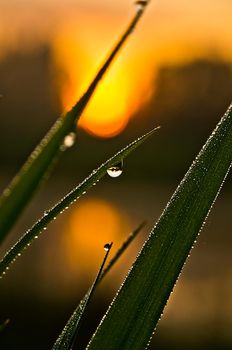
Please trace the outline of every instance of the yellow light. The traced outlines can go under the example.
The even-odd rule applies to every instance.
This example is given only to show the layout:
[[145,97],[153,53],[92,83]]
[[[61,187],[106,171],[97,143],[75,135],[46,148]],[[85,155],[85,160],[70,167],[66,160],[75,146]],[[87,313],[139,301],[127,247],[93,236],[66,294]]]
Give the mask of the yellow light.
[[63,240],[63,245],[65,253],[65,260],[70,273],[75,273],[76,276],[80,278],[84,277],[87,282],[89,278],[93,279],[93,274],[96,273],[100,262],[104,254],[104,245],[113,241],[112,254],[126,238],[122,236],[125,232],[129,233],[128,220],[126,216],[119,211],[117,207],[105,200],[97,198],[92,198],[81,201],[79,204],[70,215],[67,226],[65,228],[65,232]]
[[[150,84],[153,76],[147,74],[148,64],[144,67],[139,63],[143,61],[143,49],[139,54],[127,49],[127,54],[126,59],[119,55],[106,75],[102,80],[79,122],[80,126],[90,133],[102,137],[111,137],[117,135],[125,128],[134,112],[147,98]],[[64,30],[59,33],[53,43],[54,55],[54,61],[57,68],[58,75],[57,79],[63,108],[67,110],[71,108],[85,91],[103,60],[100,59],[106,51],[106,48],[112,40],[106,39],[104,33],[107,27],[112,28],[111,23],[107,22],[97,26],[99,32],[96,40],[93,33],[94,24],[99,23],[99,18],[95,19],[91,17],[91,21],[87,31],[82,31],[81,36],[76,24],[72,24],[66,25]]]
[[121,132],[127,125],[129,118],[128,84],[126,77],[122,72],[114,72],[104,79],[94,95],[93,101],[91,101],[80,121],[79,125],[91,133],[103,137],[109,137],[114,136]]

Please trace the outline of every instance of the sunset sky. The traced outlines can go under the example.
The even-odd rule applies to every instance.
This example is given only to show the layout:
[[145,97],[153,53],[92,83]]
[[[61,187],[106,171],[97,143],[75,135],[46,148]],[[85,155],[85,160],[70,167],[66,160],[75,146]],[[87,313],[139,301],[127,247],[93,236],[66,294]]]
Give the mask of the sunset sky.
[[[232,79],[232,50],[231,27],[232,0],[151,0],[137,27],[101,82],[78,124],[86,132],[77,132],[75,145],[64,153],[61,163],[48,184],[25,215],[13,233],[12,240],[27,229],[46,210],[75,186],[95,168],[136,137],[158,125],[163,126],[153,137],[124,162],[122,175],[117,179],[106,177],[51,225],[44,236],[37,240],[17,270],[17,263],[9,283],[14,300],[18,298],[21,307],[26,288],[37,297],[54,299],[66,301],[72,295],[76,303],[76,293],[88,288],[93,279],[104,252],[103,244],[113,241],[112,256],[128,236],[145,218],[148,224],[115,269],[106,289],[107,293],[120,283],[173,191],[231,99]],[[72,107],[86,89],[106,57],[135,14],[136,9],[132,0],[0,0],[0,96],[2,140],[0,149],[1,167],[0,175],[2,188],[8,182],[41,137],[60,114]],[[214,332],[216,328],[231,342],[232,309],[231,296],[231,269],[230,234],[231,187],[227,187],[222,194],[221,201],[206,226],[203,238],[191,256],[191,264],[178,284],[175,302],[171,302],[168,317],[173,328],[168,328],[164,335],[165,339],[173,335],[181,338],[190,336],[197,341],[196,328],[204,341],[208,327]],[[218,303],[224,300],[224,308],[218,321]],[[25,321],[33,325],[25,311]],[[18,336],[13,336],[12,341],[18,342]],[[222,287],[222,295],[216,286]],[[13,304],[9,293],[9,305]]]
[[[133,113],[146,101],[154,90],[154,77],[159,67],[163,65],[180,63],[203,57],[212,56],[232,60],[231,27],[231,20],[232,2],[228,0],[199,0],[193,1],[178,0],[174,2],[170,0],[151,0],[149,5],[136,31],[104,80],[81,120],[79,124],[92,134],[104,137],[110,137],[116,135],[124,129]],[[134,13],[133,2],[122,0],[113,1],[97,0],[93,1],[87,0],[68,1],[42,0],[2,1],[0,5],[0,58],[13,50],[33,50],[39,45],[46,43],[51,48],[53,64],[57,73],[55,80],[58,87],[61,104],[64,110],[71,107],[87,86],[106,54],[125,27]]]

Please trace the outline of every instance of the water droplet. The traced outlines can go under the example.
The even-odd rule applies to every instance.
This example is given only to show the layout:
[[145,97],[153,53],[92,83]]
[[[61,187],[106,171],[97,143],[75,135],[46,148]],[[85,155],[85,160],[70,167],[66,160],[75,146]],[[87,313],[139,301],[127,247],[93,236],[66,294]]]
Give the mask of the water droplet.
[[38,235],[37,235],[33,238],[38,239]]
[[108,243],[104,245],[104,249],[105,251],[109,251],[110,247],[111,249],[111,244]]
[[3,193],[4,196],[7,197],[9,196],[11,192],[9,188],[6,188]]
[[49,213],[49,211],[45,211],[44,214],[44,216],[47,216]]
[[138,11],[143,11],[146,6],[148,2],[147,0],[137,0],[139,1],[135,1],[135,4],[134,2],[137,11],[140,12]]
[[123,165],[122,161],[119,163],[114,165],[107,169],[107,172],[110,177],[117,177],[121,175],[123,171]]
[[60,151],[64,151],[68,148],[72,147],[74,145],[76,138],[76,134],[73,132],[70,133],[64,137],[63,144],[62,144],[60,149],[62,150]]

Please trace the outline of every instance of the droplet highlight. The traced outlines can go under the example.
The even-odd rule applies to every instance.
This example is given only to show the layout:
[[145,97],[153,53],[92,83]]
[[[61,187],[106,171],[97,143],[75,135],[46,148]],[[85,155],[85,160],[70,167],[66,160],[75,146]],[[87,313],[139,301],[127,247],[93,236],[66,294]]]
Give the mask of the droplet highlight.
[[114,165],[107,169],[107,174],[111,177],[118,177],[122,174],[123,170],[123,165],[122,161],[119,163]]
[[63,144],[61,146],[61,150],[64,151],[68,148],[72,147],[74,144],[76,140],[76,133],[74,132],[72,132],[70,133],[64,137]]
[[104,249],[106,252],[109,251],[110,247],[111,249],[111,244],[108,243],[104,245]]
[[135,1],[135,4],[134,2],[137,11],[140,12],[138,11],[143,11],[147,4],[148,4],[148,0],[137,0],[139,1]]

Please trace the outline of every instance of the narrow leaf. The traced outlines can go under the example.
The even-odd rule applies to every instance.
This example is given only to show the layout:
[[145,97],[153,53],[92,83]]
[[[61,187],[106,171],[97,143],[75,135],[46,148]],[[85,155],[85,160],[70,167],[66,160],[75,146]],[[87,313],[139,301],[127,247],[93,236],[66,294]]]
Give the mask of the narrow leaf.
[[70,344],[68,348],[68,349],[72,350],[74,347],[78,333],[78,332],[80,328],[84,313],[85,313],[86,309],[89,304],[94,293],[96,289],[96,287],[99,281],[108,256],[111,249],[113,243],[105,244],[104,248],[106,252],[103,261],[97,274],[96,278],[89,291],[87,294],[87,296],[84,300],[84,301],[81,305],[80,311],[76,320],[75,324],[73,328],[73,333],[70,340]]
[[144,226],[145,226],[146,222],[144,221],[128,236],[126,240],[118,250],[111,260],[110,261],[106,268],[103,271],[100,278],[100,282],[110,270],[119,259],[128,247],[130,244],[137,236],[141,231]]
[[6,237],[9,231],[43,179],[47,178],[50,171],[63,149],[63,144],[66,136],[76,131],[76,124],[86,106],[94,93],[97,86],[121,48],[136,26],[143,12],[138,10],[126,30],[122,35],[112,50],[85,93],[69,112],[65,116],[61,116],[54,125],[45,137],[33,152],[25,164],[5,191],[0,199],[0,243]]
[[[80,314],[82,310],[83,305],[85,305],[87,299],[89,294],[89,291],[88,291],[75,310],[69,319],[61,333],[57,339],[52,349],[53,350],[69,350],[69,348],[71,340],[75,325],[80,316]],[[129,236],[116,253],[107,266],[103,271],[100,276],[98,282],[99,284],[102,280],[118,260],[125,251],[126,249],[135,238],[141,231],[145,224],[145,222],[144,222],[138,226]]]
[[16,259],[31,243],[34,239],[38,237],[47,227],[49,223],[55,219],[61,213],[65,210],[83,194],[103,177],[111,166],[118,163],[128,156],[128,155],[154,133],[154,131],[159,128],[155,128],[146,134],[131,143],[123,149],[121,150],[111,158],[101,165],[98,169],[93,171],[84,181],[75,188],[51,209],[45,212],[42,218],[34,224],[10,250],[6,254],[0,262],[0,278],[7,273],[5,271],[9,269],[9,265],[13,263]]
[[231,166],[232,158],[232,104],[208,140],[177,189],[148,239],[120,290],[99,326],[88,347],[89,350],[111,349],[138,350],[146,348],[153,333],[156,325],[161,316],[166,303],[199,232],[202,227],[219,192],[226,176]]

